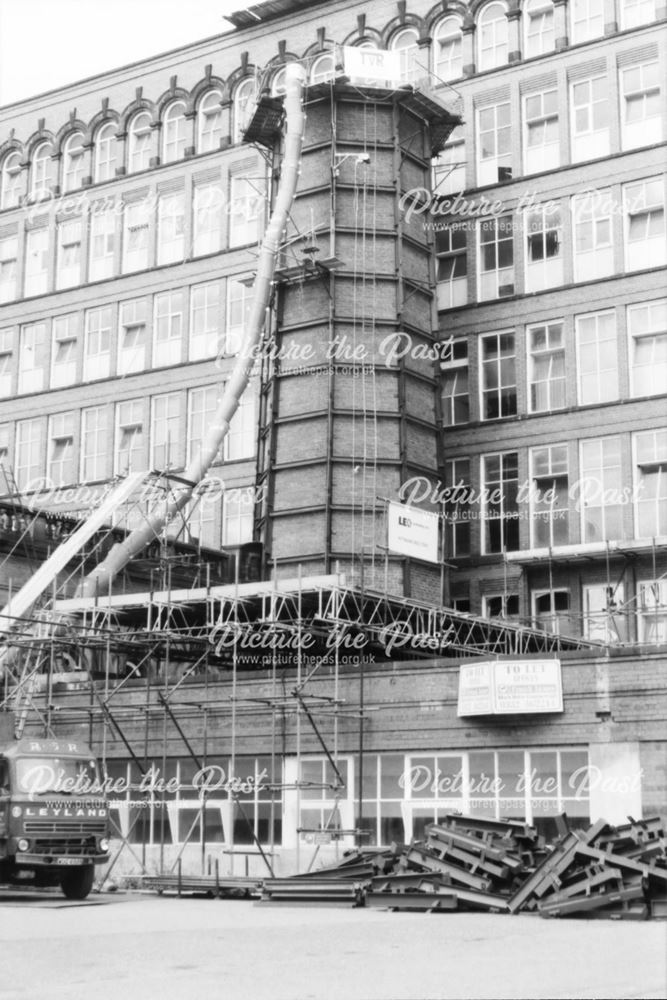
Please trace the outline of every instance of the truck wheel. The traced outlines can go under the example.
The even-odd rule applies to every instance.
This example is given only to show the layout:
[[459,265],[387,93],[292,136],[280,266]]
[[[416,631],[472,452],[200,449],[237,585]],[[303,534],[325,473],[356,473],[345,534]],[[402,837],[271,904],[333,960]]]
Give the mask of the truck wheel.
[[75,868],[63,873],[61,877],[61,887],[64,895],[69,899],[81,900],[86,898],[92,889],[94,881],[94,867],[91,865],[79,868]]

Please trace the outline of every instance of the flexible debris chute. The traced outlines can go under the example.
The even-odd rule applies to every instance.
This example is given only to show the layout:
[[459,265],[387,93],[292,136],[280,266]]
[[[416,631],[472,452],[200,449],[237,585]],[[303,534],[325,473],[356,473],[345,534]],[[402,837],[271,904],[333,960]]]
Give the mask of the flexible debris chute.
[[305,123],[305,116],[302,105],[304,70],[298,63],[287,65],[285,98],[286,124],[285,147],[281,172],[281,179],[274,206],[259,253],[253,298],[243,345],[211,426],[199,452],[178,480],[184,482],[169,498],[162,501],[143,523],[124,540],[113,547],[104,561],[89,574],[78,589],[77,597],[91,597],[107,592],[111,580],[125,565],[161,532],[163,528],[190,500],[194,490],[203,479],[212,464],[229,429],[231,420],[238,407],[240,399],[247,386],[264,325],[266,310],[269,305],[277,256],[282,244],[284,231],[297,186]]

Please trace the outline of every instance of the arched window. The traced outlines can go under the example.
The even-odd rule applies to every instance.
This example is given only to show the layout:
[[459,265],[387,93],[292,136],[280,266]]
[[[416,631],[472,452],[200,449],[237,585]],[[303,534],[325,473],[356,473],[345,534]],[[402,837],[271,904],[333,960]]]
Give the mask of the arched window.
[[112,123],[107,123],[98,130],[95,140],[95,182],[101,182],[112,179],[115,175],[117,152],[116,125]]
[[462,30],[460,20],[455,17],[447,17],[438,24],[435,31],[433,48],[434,56],[434,73],[440,80],[449,81],[462,77]]
[[248,125],[253,112],[256,98],[256,88],[254,78],[249,77],[241,81],[241,82],[236,88],[234,95],[234,142],[238,143],[242,141],[243,135]]
[[217,89],[207,93],[200,102],[198,113],[198,152],[202,153],[219,149],[222,135],[222,118],[221,93]]
[[35,199],[40,199],[47,196],[52,183],[52,161],[51,157],[52,151],[50,142],[42,142],[34,151],[32,160],[31,183],[31,197]]
[[525,46],[525,57],[536,56],[553,51],[555,42],[554,27],[554,8],[552,0],[527,0],[524,10]]
[[0,208],[4,209],[14,207],[19,204],[22,185],[20,157],[19,152],[13,152],[6,157],[2,165],[2,170],[0,180]]
[[494,2],[485,7],[479,16],[477,32],[478,36],[479,70],[482,71],[506,64],[508,57],[508,25],[505,4]]
[[185,103],[179,101],[171,104],[164,115],[163,128],[163,163],[169,163],[183,158],[187,139],[186,132]]
[[391,39],[390,49],[400,51],[400,78],[402,83],[413,83],[419,78],[425,75],[419,64],[418,32],[416,28],[410,27],[400,31]]
[[271,90],[271,94],[273,97],[284,96],[286,92],[286,67],[280,68],[272,79]]
[[315,84],[329,81],[333,79],[335,74],[335,60],[333,52],[325,52],[316,58],[311,66],[310,77],[311,84]]
[[129,154],[128,171],[132,173],[148,169],[151,156],[151,120],[149,112],[141,112],[132,119],[129,130]]
[[82,133],[75,133],[68,138],[64,145],[63,158],[63,190],[67,192],[80,188],[84,175],[85,159],[84,138]]

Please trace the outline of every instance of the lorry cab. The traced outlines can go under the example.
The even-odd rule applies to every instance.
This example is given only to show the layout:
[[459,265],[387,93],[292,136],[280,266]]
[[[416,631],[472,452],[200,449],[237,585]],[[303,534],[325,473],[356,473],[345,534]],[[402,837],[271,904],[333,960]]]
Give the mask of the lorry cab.
[[77,740],[24,738],[10,744],[0,745],[0,881],[11,884],[60,885],[67,898],[84,899],[93,887],[95,865],[109,860],[109,827],[108,808],[97,763],[89,748]]

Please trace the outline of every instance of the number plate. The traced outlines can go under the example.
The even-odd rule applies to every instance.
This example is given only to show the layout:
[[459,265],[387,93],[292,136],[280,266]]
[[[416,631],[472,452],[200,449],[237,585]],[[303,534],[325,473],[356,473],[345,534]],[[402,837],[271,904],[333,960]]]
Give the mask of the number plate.
[[69,858],[65,857],[61,857],[56,859],[56,864],[61,865],[78,866],[82,865],[79,859]]

